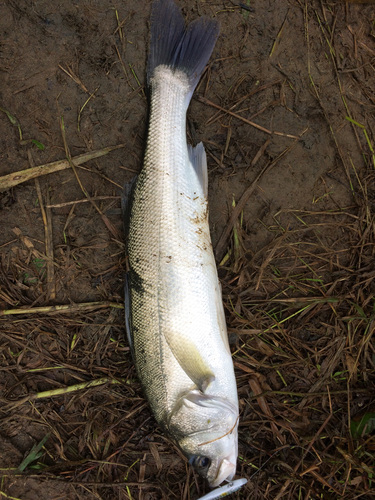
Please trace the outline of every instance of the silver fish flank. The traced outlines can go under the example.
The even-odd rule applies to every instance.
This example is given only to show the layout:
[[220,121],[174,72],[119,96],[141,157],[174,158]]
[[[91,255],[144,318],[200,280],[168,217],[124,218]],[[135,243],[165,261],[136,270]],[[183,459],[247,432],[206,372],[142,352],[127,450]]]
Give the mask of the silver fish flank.
[[124,214],[126,223],[129,266],[125,289],[126,326],[138,375],[144,391],[156,419],[180,448],[200,474],[208,479],[211,486],[217,486],[235,475],[237,456],[238,401],[236,384],[228,339],[220,286],[209,233],[207,198],[208,177],[205,151],[202,142],[192,149],[186,142],[186,112],[192,95],[216,42],[220,26],[215,20],[202,17],[186,26],[180,10],[172,0],[154,0],[151,17],[151,40],[147,74],[151,98],[150,118],[146,151],[143,168],[136,181],[124,190]]

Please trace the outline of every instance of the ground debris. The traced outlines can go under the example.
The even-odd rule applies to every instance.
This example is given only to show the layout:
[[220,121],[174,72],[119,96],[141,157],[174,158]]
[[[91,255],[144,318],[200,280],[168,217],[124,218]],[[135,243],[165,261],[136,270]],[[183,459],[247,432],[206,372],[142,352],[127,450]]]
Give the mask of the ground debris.
[[[374,498],[375,450],[375,291],[374,250],[375,239],[374,66],[374,5],[321,0],[286,2],[180,2],[186,16],[216,15],[221,23],[221,35],[188,113],[188,133],[192,143],[203,141],[208,154],[210,223],[217,257],[240,400],[238,476],[250,479],[237,498],[277,500]],[[25,500],[80,499],[198,499],[209,489],[156,424],[141,391],[124,331],[123,290],[126,262],[120,206],[120,187],[140,171],[145,145],[148,106],[145,97],[145,69],[150,2],[141,9],[135,0],[114,4],[108,0],[85,2],[7,0],[0,5],[1,49],[1,112],[0,229],[0,496]],[[108,154],[107,144],[120,145]],[[77,166],[75,175],[66,156]]]

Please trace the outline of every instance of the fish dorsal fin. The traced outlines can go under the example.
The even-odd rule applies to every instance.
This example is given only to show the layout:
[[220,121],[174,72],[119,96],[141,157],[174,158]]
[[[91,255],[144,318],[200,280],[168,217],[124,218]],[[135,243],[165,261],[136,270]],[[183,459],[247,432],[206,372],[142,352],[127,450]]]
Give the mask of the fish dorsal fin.
[[195,147],[190,146],[192,145],[188,145],[188,152],[190,161],[196,173],[205,198],[207,199],[208,193],[208,181],[207,160],[205,151],[202,141]]
[[214,374],[206,362],[202,357],[196,345],[190,340],[172,332],[165,334],[165,338],[170,349],[183,370],[203,393],[209,385],[215,378]]

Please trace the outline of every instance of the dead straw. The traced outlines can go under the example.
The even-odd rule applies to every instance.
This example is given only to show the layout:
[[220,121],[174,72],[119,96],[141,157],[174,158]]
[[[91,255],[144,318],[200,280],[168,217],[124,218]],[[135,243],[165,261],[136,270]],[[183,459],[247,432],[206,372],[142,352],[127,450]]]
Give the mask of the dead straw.
[[[233,210],[230,219],[215,248],[215,255],[218,262],[221,262],[224,255],[228,239],[236,222],[237,219],[245,207],[245,205],[257,186],[261,178],[283,157],[291,150],[300,139],[301,138],[296,138],[292,145],[285,149],[276,159],[265,166],[263,168],[256,177],[248,188],[243,193],[239,201]],[[258,160],[260,158],[260,154],[264,153],[266,146],[262,146],[254,159]],[[306,129],[301,136],[308,130]]]
[[202,96],[196,96],[197,100],[207,105],[211,106],[244,122],[270,135],[274,134],[275,135],[281,136],[294,139],[300,139],[300,137],[293,135],[267,129],[235,113],[225,109]]
[[44,314],[67,313],[69,314],[74,312],[94,310],[94,309],[111,307],[112,308],[122,309],[125,307],[121,304],[107,301],[99,301],[97,302],[79,303],[75,304],[65,305],[60,305],[46,306],[27,308],[28,307],[16,309],[0,310],[0,316],[6,316],[26,314]]
[[[23,170],[0,177],[0,192],[37,177],[60,171],[72,167],[68,160],[64,159],[50,163],[41,165]],[[110,152],[125,146],[124,143],[116,146],[111,146],[87,153],[82,154],[71,158],[72,163],[74,166],[78,166],[91,160],[106,155]]]

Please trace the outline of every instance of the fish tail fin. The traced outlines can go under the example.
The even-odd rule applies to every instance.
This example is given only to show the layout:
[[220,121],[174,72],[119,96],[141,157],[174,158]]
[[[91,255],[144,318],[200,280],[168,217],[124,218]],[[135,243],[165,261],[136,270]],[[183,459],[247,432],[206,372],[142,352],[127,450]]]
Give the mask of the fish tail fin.
[[189,101],[214,48],[219,32],[219,21],[203,16],[193,21],[186,27],[181,10],[172,0],[154,0],[152,7],[151,20],[151,38],[147,72],[147,78],[149,85],[157,66],[162,65],[168,66],[173,70],[183,71],[187,74],[189,83]]

